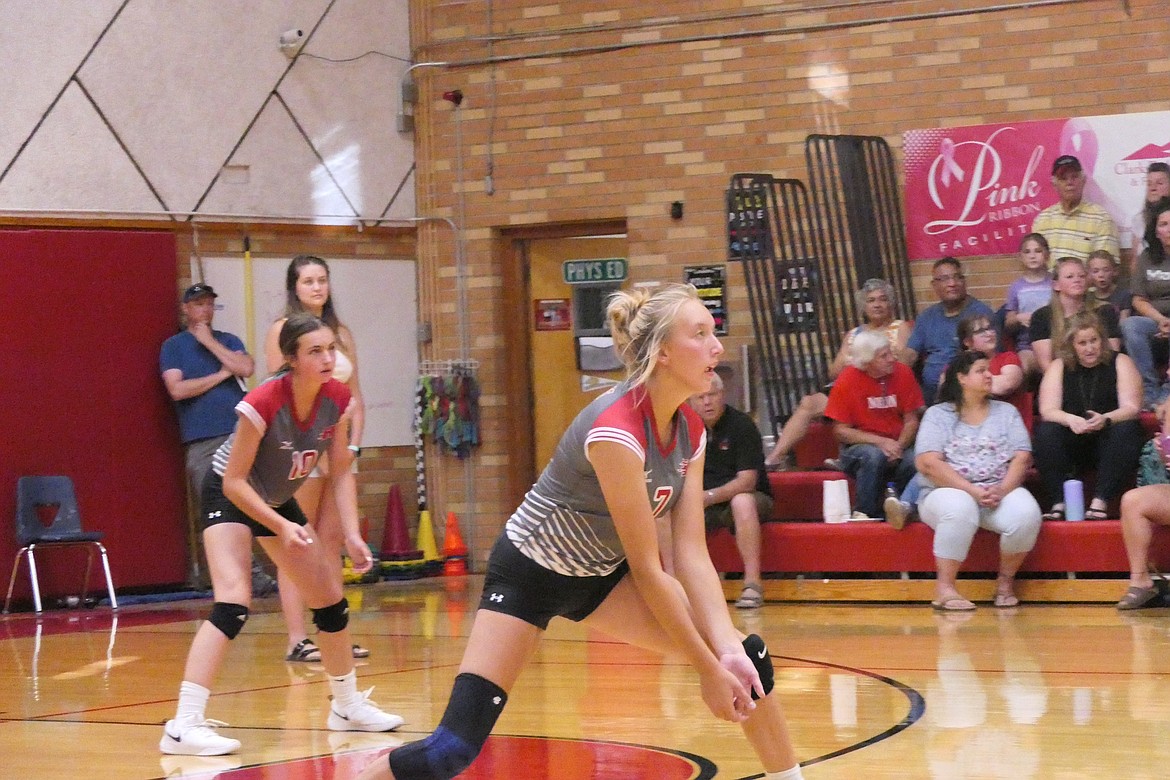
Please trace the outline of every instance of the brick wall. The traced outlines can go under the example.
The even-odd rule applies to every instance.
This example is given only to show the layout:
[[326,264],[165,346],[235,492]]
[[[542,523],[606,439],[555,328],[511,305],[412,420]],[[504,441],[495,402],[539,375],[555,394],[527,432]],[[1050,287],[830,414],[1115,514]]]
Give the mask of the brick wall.
[[[471,543],[480,559],[512,506],[506,488],[512,439],[496,422],[507,405],[501,373],[507,366],[501,293],[513,258],[501,249],[500,232],[516,227],[619,219],[627,226],[632,279],[679,279],[683,265],[725,261],[723,193],[731,173],[756,170],[805,180],[804,139],[809,132],[882,135],[900,155],[901,133],[916,128],[1170,109],[1164,86],[1170,62],[1164,31],[1170,27],[1170,5],[1160,0],[1072,0],[1016,10],[981,12],[986,2],[878,2],[821,10],[775,10],[780,4],[740,0],[634,2],[630,0],[533,3],[505,0],[488,5],[447,0],[412,0],[413,60],[469,63],[496,56],[508,61],[415,70],[420,99],[415,109],[419,213],[453,217],[465,227],[465,257],[476,292],[471,312],[472,354],[482,365],[485,446],[474,460],[475,507],[468,507],[464,464],[437,463],[434,477],[442,507],[476,511]],[[421,315],[436,326],[428,358],[458,355],[452,239],[437,228],[423,228],[419,241]],[[987,257],[967,262],[971,292],[997,306],[1016,268],[1014,257]],[[746,295],[738,267],[729,267],[732,332],[725,345],[732,351],[749,339]],[[914,263],[915,288],[921,305],[930,304],[929,263]],[[667,212],[674,199],[686,202],[686,218],[674,223]],[[457,110],[441,94],[462,89],[465,101]],[[484,184],[490,165],[495,194]]]

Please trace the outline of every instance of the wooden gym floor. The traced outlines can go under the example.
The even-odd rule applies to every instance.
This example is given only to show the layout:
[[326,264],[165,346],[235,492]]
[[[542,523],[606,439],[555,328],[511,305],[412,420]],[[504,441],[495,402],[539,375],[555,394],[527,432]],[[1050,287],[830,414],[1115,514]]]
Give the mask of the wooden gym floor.
[[[1120,614],[1108,605],[1034,605],[1006,611],[983,605],[972,615],[938,615],[923,605],[770,604],[756,612],[735,614],[741,629],[763,633],[778,664],[777,682],[807,779],[958,778],[1164,778],[1170,769],[1170,610]],[[16,780],[73,777],[126,780],[171,777],[235,780],[346,779],[390,748],[428,733],[440,719],[471,621],[481,579],[473,576],[354,587],[350,591],[354,636],[373,651],[359,667],[360,686],[377,686],[372,699],[408,720],[398,735],[334,734],[325,729],[327,687],[318,664],[285,664],[283,626],[274,598],[259,600],[244,632],[235,642],[209,706],[208,716],[231,724],[222,731],[244,742],[240,755],[217,758],[164,757],[156,751],[163,721],[172,715],[187,645],[210,600],[123,608],[113,621],[109,610],[67,610],[0,617],[0,777]],[[463,777],[482,779],[750,778],[761,772],[739,731],[707,713],[688,668],[619,644],[564,621],[555,620],[533,664],[525,671],[481,759]]]

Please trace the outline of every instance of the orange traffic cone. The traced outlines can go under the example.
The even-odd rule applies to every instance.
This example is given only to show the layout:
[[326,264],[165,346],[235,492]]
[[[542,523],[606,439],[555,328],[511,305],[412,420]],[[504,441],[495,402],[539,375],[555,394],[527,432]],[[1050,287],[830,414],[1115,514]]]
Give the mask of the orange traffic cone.
[[453,511],[449,511],[447,515],[443,549],[445,561],[443,570],[444,576],[464,575],[468,573],[467,561],[468,557],[468,549],[460,532],[456,516]]

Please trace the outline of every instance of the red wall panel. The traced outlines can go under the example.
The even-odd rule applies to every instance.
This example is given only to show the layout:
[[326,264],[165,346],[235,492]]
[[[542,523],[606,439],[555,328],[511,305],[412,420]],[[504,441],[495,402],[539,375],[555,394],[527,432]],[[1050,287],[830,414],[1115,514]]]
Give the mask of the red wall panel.
[[[17,549],[14,531],[15,485],[18,476],[29,474],[64,474],[74,479],[85,529],[105,531],[116,588],[183,582],[185,578],[185,498],[177,423],[157,368],[160,344],[176,331],[176,241],[169,231],[33,230],[0,230],[0,367],[0,414],[6,429],[0,437],[0,565],[10,566]],[[44,593],[78,593],[84,554],[63,551],[38,557]],[[23,565],[19,593],[29,593]]]

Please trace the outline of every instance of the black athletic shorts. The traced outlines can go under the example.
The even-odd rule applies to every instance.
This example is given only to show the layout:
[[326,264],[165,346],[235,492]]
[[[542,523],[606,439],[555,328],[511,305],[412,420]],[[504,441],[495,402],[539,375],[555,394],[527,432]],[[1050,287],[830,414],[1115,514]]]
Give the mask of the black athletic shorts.
[[[267,527],[251,518],[224,495],[222,477],[209,468],[203,483],[201,494],[201,521],[204,529],[219,523],[240,523],[248,526],[256,537],[272,537],[277,535]],[[294,497],[274,508],[276,512],[289,521],[304,526],[308,521]]]
[[588,617],[603,601],[629,571],[628,561],[623,560],[611,574],[600,576],[567,576],[552,571],[540,565],[521,553],[503,532],[497,540],[491,552],[479,608],[513,616],[544,630],[555,615],[578,621]]

